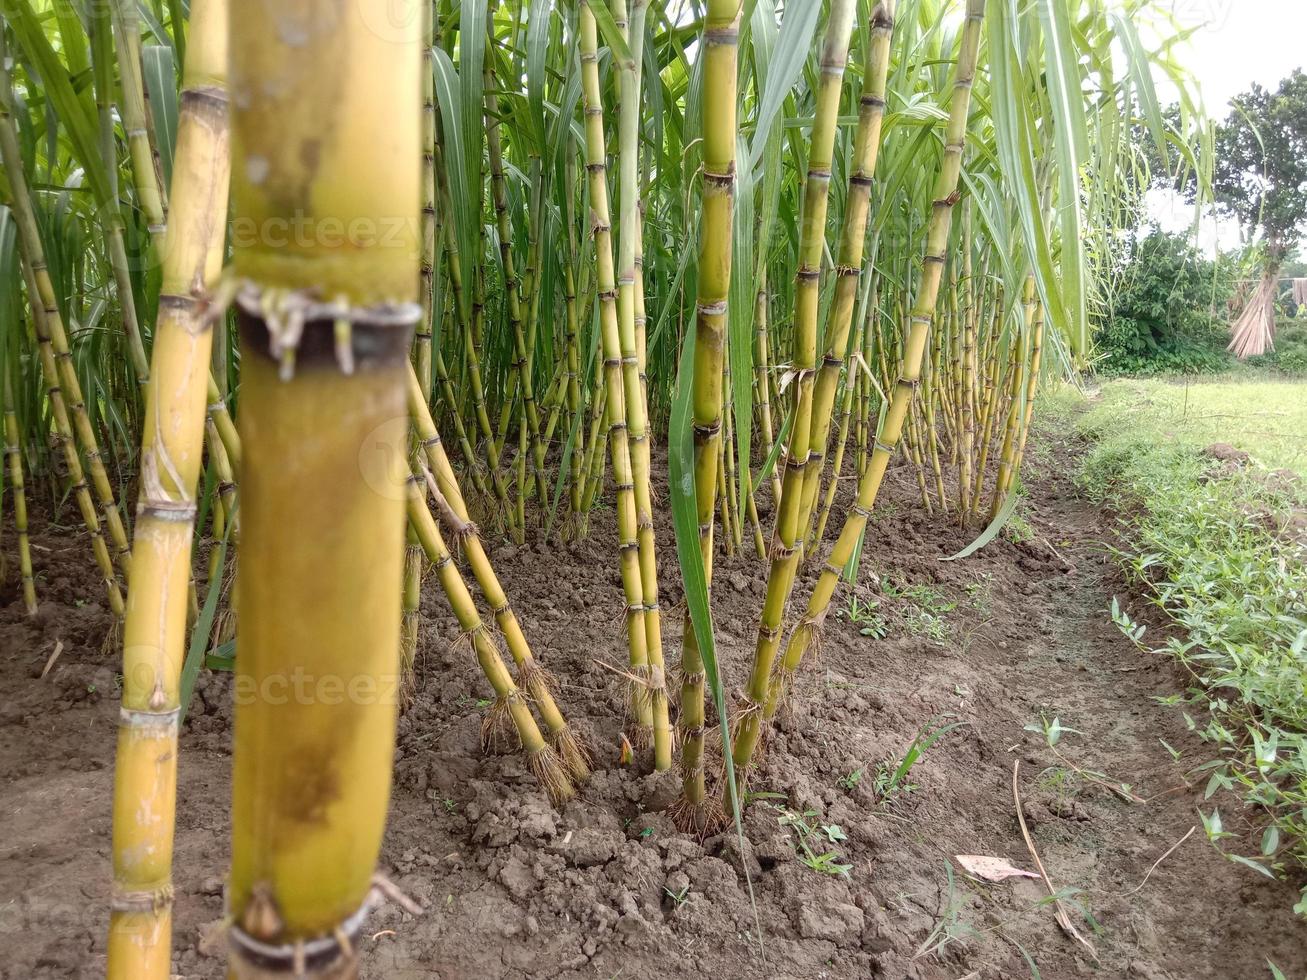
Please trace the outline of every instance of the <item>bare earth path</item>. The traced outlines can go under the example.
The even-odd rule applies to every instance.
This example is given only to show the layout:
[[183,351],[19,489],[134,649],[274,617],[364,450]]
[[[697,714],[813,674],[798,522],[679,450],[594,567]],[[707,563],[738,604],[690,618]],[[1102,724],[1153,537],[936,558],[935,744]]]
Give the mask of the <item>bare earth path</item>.
[[[1107,618],[1112,595],[1130,596],[1102,546],[1111,522],[1073,492],[1069,446],[1045,438],[1026,516],[1033,535],[1021,545],[999,540],[968,561],[940,563],[972,536],[924,519],[908,471],[896,468],[869,538],[857,598],[883,619],[884,639],[860,635],[883,624],[834,618],[753,783],[743,853],[731,833],[701,843],[677,834],[664,813],[676,784],[619,765],[624,700],[609,669],[623,657],[609,511],[599,513],[589,542],[556,550],[499,547],[493,555],[538,653],[562,679],[562,704],[594,743],[598,772],[583,797],[557,813],[547,805],[517,756],[483,756],[478,743],[483,687],[433,580],[424,594],[423,687],[401,722],[394,799],[382,870],[428,911],[417,920],[390,906],[374,915],[363,976],[397,978],[655,978],[694,972],[720,980],[749,977],[1013,978],[1133,977],[1180,980],[1266,978],[1268,957],[1294,978],[1307,974],[1307,927],[1290,912],[1295,893],[1223,858],[1198,829],[1148,873],[1215,803],[1235,833],[1256,831],[1234,799],[1202,800],[1202,780],[1186,773],[1207,757],[1177,711],[1152,700],[1184,687],[1172,663],[1137,651]],[[84,541],[68,532],[36,534],[41,616],[27,622],[12,583],[0,593],[0,978],[100,977],[109,875],[109,810],[117,691],[116,662],[98,650],[106,625]],[[175,972],[184,977],[223,977],[222,955],[209,939],[222,915],[231,711],[227,676],[205,676],[183,737],[176,868]],[[743,677],[766,573],[750,553],[719,564],[714,615],[731,679]],[[1019,794],[1033,841],[1090,951],[1059,929],[1041,881],[984,884],[962,875],[955,854],[997,855],[1024,869],[1034,865],[1016,818],[1011,773],[1020,761]],[[894,766],[919,729],[956,722],[907,777],[914,788],[879,801],[874,790],[878,765]],[[848,877],[811,870],[797,857],[794,818],[815,828],[814,851],[836,850]],[[1042,717],[1070,728],[1054,753],[1036,731]],[[1074,770],[1101,772],[1146,802],[1131,802]],[[668,659],[676,659],[680,615],[668,615]],[[664,569],[672,569],[671,528],[659,527]],[[40,676],[58,641],[63,649],[46,677]],[[669,582],[665,607],[680,596]]]

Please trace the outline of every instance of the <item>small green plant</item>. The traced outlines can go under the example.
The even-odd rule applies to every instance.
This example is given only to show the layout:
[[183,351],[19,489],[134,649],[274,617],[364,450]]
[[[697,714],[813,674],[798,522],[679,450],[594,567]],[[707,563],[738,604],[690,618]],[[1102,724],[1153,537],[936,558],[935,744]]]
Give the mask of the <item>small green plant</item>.
[[1056,747],[1065,733],[1084,734],[1082,731],[1063,725],[1058,717],[1054,717],[1050,720],[1042,711],[1039,722],[1025,725],[1023,730],[1035,733],[1042,734],[1050,748]]
[[882,803],[897,795],[915,791],[918,787],[907,780],[913,768],[920,760],[944,735],[963,724],[959,722],[937,724],[932,720],[920,729],[905,753],[896,763],[882,763],[878,765],[874,784],[877,797]]
[[674,891],[664,886],[664,891],[678,907],[686,902],[691,887],[687,884],[678,890]]
[[817,814],[815,810],[806,810],[801,813],[780,807],[779,824],[793,832],[796,854],[806,867],[821,874],[849,878],[852,865],[844,862],[833,846],[849,838],[838,824],[823,825],[813,821]]
[[862,601],[855,596],[850,596],[847,605],[838,613],[859,629],[859,635],[876,639],[883,639],[888,633],[888,623],[884,616],[876,612],[879,604],[876,600]]
[[1110,608],[1110,612],[1112,620],[1126,637],[1138,647],[1143,647],[1142,640],[1147,628],[1144,624],[1137,624],[1121,606],[1117,597],[1113,596]]
[[860,783],[865,772],[865,767],[859,767],[846,775],[841,777],[837,782],[840,787],[848,791],[852,791]]
[[980,578],[965,585],[964,590],[973,609],[986,615],[992,611],[993,585],[993,576],[987,572],[981,574]]

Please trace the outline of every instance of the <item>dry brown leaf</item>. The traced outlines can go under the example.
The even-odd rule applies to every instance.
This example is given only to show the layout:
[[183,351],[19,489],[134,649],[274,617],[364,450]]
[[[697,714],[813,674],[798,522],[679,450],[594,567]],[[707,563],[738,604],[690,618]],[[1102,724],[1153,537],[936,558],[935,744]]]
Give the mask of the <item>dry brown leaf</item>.
[[1003,858],[978,855],[956,855],[955,858],[966,872],[985,881],[998,882],[1015,877],[1038,879],[1042,877],[1037,873],[1019,869]]

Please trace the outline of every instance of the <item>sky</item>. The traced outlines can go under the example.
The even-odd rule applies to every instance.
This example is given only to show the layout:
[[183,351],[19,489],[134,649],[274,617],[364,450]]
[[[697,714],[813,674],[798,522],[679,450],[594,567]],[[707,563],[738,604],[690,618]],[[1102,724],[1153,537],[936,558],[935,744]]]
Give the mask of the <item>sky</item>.
[[[1157,0],[1157,9],[1170,11],[1184,28],[1197,28],[1194,34],[1177,53],[1177,59],[1191,70],[1197,81],[1207,113],[1214,119],[1224,119],[1230,110],[1230,99],[1247,90],[1254,81],[1272,89],[1296,68],[1307,68],[1307,0]],[[1150,210],[1163,228],[1179,232],[1193,225],[1193,207],[1162,193],[1150,193]],[[1233,222],[1204,218],[1200,232],[1201,243],[1208,252],[1218,245],[1224,251],[1239,245],[1239,230]],[[1158,95],[1165,101],[1170,101],[1171,95],[1163,86]]]

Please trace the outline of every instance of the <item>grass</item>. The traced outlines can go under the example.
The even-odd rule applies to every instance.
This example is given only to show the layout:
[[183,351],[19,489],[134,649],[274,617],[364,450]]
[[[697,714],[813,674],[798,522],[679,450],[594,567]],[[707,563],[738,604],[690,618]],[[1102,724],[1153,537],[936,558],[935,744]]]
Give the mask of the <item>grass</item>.
[[[1110,504],[1121,517],[1124,544],[1118,558],[1146,594],[1177,626],[1159,641],[1114,603],[1112,615],[1125,636],[1140,646],[1173,656],[1193,678],[1187,690],[1163,701],[1181,706],[1189,726],[1210,746],[1210,759],[1192,770],[1205,783],[1204,826],[1230,859],[1271,877],[1307,870],[1307,553],[1307,535],[1299,522],[1307,497],[1303,484],[1270,477],[1269,470],[1285,466],[1302,474],[1307,463],[1307,383],[1223,381],[1182,386],[1159,381],[1122,380],[1105,385],[1100,399],[1078,411],[1067,392],[1052,396],[1050,415],[1091,443],[1078,477],[1089,497]],[[1204,454],[1203,447],[1219,440],[1254,454],[1249,465],[1230,467]],[[1222,821],[1217,803],[1241,812]],[[1295,909],[1307,918],[1306,889]]]
[[1270,469],[1288,468],[1307,478],[1307,380],[1252,380],[1216,377],[1209,380],[1119,379],[1103,384],[1101,403],[1090,414],[1089,420],[1128,417],[1132,425],[1143,424],[1157,441],[1182,446],[1205,446],[1222,441],[1248,452]]

